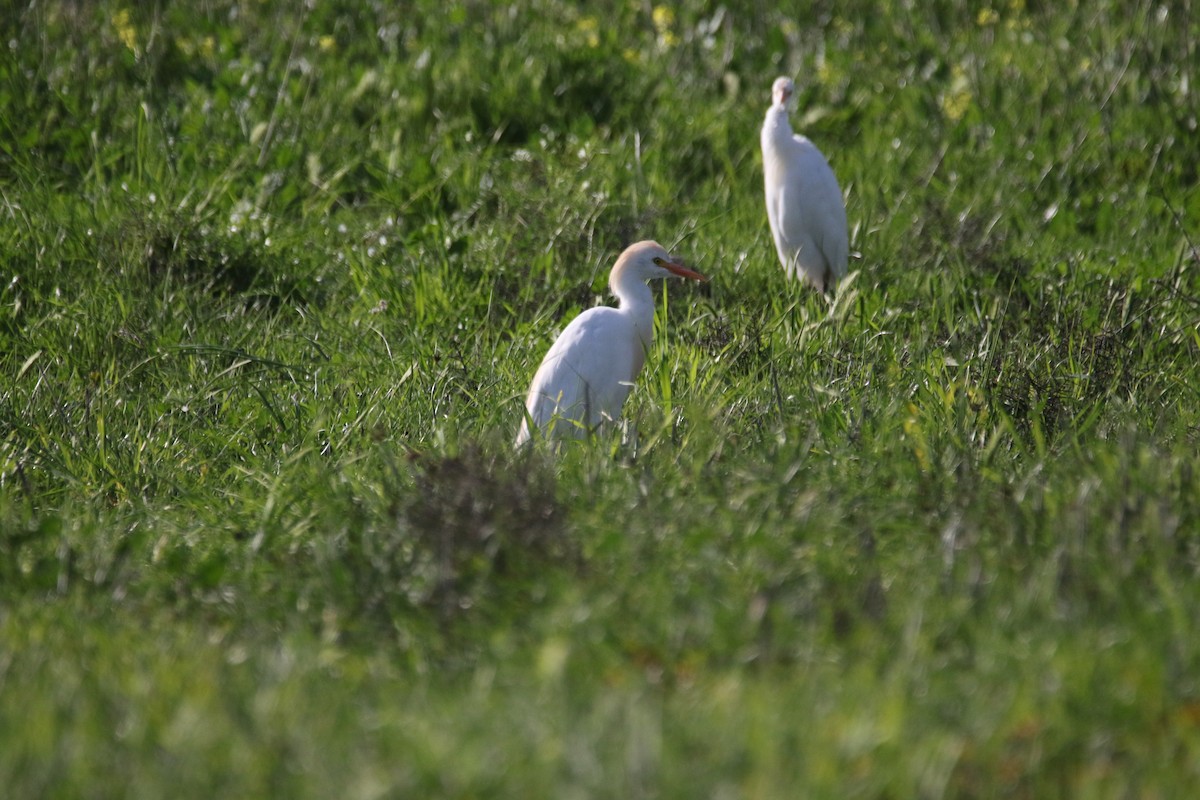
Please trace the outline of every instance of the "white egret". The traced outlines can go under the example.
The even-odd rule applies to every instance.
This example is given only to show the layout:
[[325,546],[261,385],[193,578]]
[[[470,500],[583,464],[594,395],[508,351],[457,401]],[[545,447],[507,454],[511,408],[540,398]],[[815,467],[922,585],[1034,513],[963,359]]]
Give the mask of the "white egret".
[[767,214],[779,258],[787,274],[807,281],[822,292],[831,287],[846,274],[849,252],[848,230],[843,198],[835,175],[821,151],[806,136],[794,135],[787,115],[794,106],[795,88],[792,80],[782,76],[773,83],[771,105],[766,114],[761,134]]
[[619,301],[618,307],[596,307],[579,314],[561,333],[544,358],[533,379],[526,401],[526,415],[515,442],[519,446],[531,439],[531,425],[552,438],[581,438],[604,423],[617,419],[643,364],[653,336],[655,299],[646,281],[673,275],[704,282],[708,278],[677,263],[663,247],[652,241],[643,241],[629,246],[618,258],[609,275],[609,288]]

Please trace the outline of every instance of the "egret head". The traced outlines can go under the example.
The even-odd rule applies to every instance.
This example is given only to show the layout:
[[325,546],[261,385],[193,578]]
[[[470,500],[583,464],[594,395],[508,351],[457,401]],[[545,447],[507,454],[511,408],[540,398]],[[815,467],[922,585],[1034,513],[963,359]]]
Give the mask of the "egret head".
[[790,78],[784,77],[779,77],[774,82],[772,88],[772,99],[773,105],[782,107],[788,110],[794,109],[795,99],[795,87],[794,83]]
[[614,277],[619,271],[635,274],[643,281],[674,276],[700,281],[708,281],[705,276],[680,264],[665,248],[653,241],[642,241],[628,247],[621,255],[613,271]]

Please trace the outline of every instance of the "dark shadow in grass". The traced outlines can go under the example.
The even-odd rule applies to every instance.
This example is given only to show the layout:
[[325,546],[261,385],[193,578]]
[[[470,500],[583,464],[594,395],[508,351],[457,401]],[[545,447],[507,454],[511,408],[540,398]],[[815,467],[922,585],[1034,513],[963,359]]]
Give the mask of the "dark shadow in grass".
[[1040,437],[1049,442],[1064,434],[1078,433],[1098,419],[1113,397],[1129,395],[1137,378],[1140,350],[1146,346],[1153,314],[1127,286],[1111,279],[1107,284],[1080,280],[1080,267],[1069,260],[1063,273],[1036,266],[1020,255],[1001,224],[971,212],[957,213],[930,201],[925,225],[930,234],[961,255],[969,267],[966,281],[952,289],[950,313],[936,321],[935,341],[986,353],[983,381],[991,410],[1007,418],[1027,444]]
[[[1126,396],[1131,392],[1137,376],[1139,343],[1148,335],[1149,316],[1137,314],[1126,287],[1109,283],[1106,299],[1076,297],[1070,308],[1044,291],[1030,303],[1006,307],[1000,319],[993,321],[1000,335],[994,337],[985,383],[993,409],[1004,413],[1024,439],[1030,440],[1036,428],[1049,439],[1076,429],[1081,422],[1095,419],[1113,397]],[[1086,319],[1084,309],[1105,306],[1108,310],[1101,319]]]
[[770,364],[770,334],[766,329],[767,318],[735,311],[732,319],[727,315],[716,312],[705,318],[699,332],[695,334],[685,328],[681,335],[690,338],[714,361],[720,361],[734,375],[757,374]]
[[367,518],[352,524],[339,560],[348,570],[355,604],[364,611],[391,615],[413,610],[433,611],[442,622],[498,614],[536,602],[548,589],[547,576],[579,565],[578,549],[564,531],[565,511],[558,501],[553,471],[533,457],[490,453],[470,443],[456,454],[440,456],[412,454],[396,469],[392,508],[395,524],[379,526]]
[[147,224],[144,232],[144,262],[148,276],[156,283],[179,284],[219,298],[238,298],[248,310],[275,310],[292,305],[307,305],[315,292],[304,280],[287,274],[283,257],[251,242],[203,233],[193,228],[156,220]]
[[400,512],[414,543],[429,560],[435,576],[426,600],[447,615],[469,608],[487,592],[489,584],[510,580],[523,581],[536,578],[542,567],[572,557],[570,540],[562,534],[562,511],[556,500],[552,473],[529,463],[504,463],[473,445],[454,456],[419,460],[416,465],[415,489]]

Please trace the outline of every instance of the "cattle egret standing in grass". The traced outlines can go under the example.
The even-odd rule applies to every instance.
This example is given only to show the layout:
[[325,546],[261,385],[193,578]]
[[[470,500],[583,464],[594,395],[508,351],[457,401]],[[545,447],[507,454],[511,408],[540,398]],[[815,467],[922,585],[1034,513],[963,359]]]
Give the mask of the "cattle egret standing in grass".
[[766,114],[761,134],[764,169],[765,197],[768,218],[779,258],[787,274],[807,281],[823,293],[846,275],[849,250],[847,222],[843,199],[835,175],[819,149],[804,136],[793,134],[787,115],[794,105],[795,89],[792,80],[782,76],[773,83],[771,105]]
[[677,263],[665,249],[651,240],[630,245],[617,260],[609,275],[609,287],[620,303],[617,308],[599,307],[584,311],[565,328],[546,355],[534,377],[526,401],[526,417],[517,436],[518,447],[532,438],[531,425],[552,438],[581,438],[603,423],[618,419],[624,403],[642,367],[653,337],[654,297],[646,281],[674,275],[704,282],[708,278]]

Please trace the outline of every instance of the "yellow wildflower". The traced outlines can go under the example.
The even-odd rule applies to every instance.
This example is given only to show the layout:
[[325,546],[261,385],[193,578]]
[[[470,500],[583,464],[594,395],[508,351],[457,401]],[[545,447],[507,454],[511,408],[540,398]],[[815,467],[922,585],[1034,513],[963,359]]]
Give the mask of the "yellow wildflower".
[[653,8],[652,15],[653,25],[660,34],[670,29],[675,21],[675,12],[669,7],[664,5],[660,5]]
[[817,73],[818,81],[823,85],[829,85],[835,82],[837,76],[837,72],[833,65],[826,59],[821,57],[817,66]]
[[1009,0],[1008,9],[1010,13],[1006,15],[1005,26],[1006,30],[1028,30],[1031,26],[1031,21],[1025,13],[1026,9],[1026,4],[1025,0]]
[[332,53],[336,48],[336,40],[334,36],[330,35],[323,35],[318,38],[318,49],[324,53]]
[[961,65],[954,65],[951,72],[951,82],[949,88],[941,99],[941,106],[944,114],[952,122],[957,122],[964,117],[972,102],[972,95],[966,73]]
[[582,34],[588,47],[595,48],[599,46],[600,42],[598,31],[598,20],[594,17],[586,16],[579,19],[576,23],[576,28],[578,32]]
[[137,32],[135,27],[132,22],[129,10],[125,9],[120,9],[113,15],[112,22],[118,37],[127,48],[136,55],[140,53],[137,43]]
[[199,55],[206,58],[211,58],[215,52],[216,46],[215,39],[211,36],[206,36],[199,40],[195,40],[190,38],[181,38],[176,41],[176,45],[180,51],[189,58],[198,54]]
[[652,13],[652,21],[657,32],[659,45],[665,48],[671,48],[679,43],[678,37],[673,30],[675,19],[675,14],[672,8],[664,5],[654,6]]
[[905,436],[911,441],[913,453],[921,470],[926,471],[930,468],[925,437],[919,418],[920,411],[916,405],[910,402],[908,406],[909,415],[901,425]]

